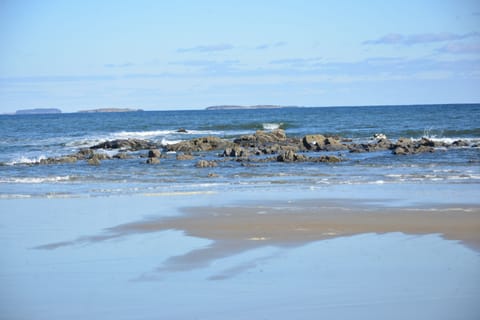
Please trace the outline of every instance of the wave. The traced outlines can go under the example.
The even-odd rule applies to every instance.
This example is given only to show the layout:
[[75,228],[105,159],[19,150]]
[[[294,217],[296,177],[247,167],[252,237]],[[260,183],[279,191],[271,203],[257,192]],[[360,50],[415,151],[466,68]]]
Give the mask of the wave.
[[257,121],[253,122],[238,122],[224,123],[205,126],[201,126],[200,129],[205,130],[215,130],[213,131],[219,130],[231,134],[231,132],[236,132],[247,133],[258,130],[271,130],[280,128],[283,129],[291,128],[295,127],[288,122],[262,122]]
[[47,157],[43,155],[39,155],[41,156],[29,158],[29,157],[22,156],[18,158],[8,162],[3,163],[6,165],[10,165],[27,164],[34,164],[38,163],[42,160],[48,159],[47,158]]
[[72,181],[73,179],[72,177],[67,175],[68,176],[59,176],[37,177],[18,177],[4,178],[0,178],[0,183],[7,183],[28,184],[53,183],[59,182]]
[[273,130],[281,128],[281,125],[282,127],[283,123],[263,123],[262,125],[264,130]]
[[188,135],[223,135],[224,133],[223,131],[207,130],[190,130],[187,129],[183,130],[163,130],[141,131],[122,131],[111,134],[111,137],[118,139],[137,138],[152,138],[169,136],[173,135],[177,136]]

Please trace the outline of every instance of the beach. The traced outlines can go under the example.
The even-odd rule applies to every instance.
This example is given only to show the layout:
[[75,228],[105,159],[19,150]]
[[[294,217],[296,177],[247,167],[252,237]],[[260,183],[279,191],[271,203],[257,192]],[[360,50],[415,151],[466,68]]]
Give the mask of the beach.
[[256,194],[245,192],[219,193],[212,192],[100,197],[18,199],[2,200],[2,269],[1,311],[11,319],[34,318],[38,319],[83,318],[125,319],[244,319],[248,317],[271,319],[312,319],[321,314],[334,319],[359,318],[383,318],[474,319],[480,310],[476,302],[480,289],[476,280],[480,274],[479,238],[480,208],[472,200],[453,206],[426,202],[410,205],[379,198],[329,198],[328,193],[313,191],[309,195],[289,192]]
[[477,319],[480,312],[477,301],[480,294],[480,200],[479,134],[476,120],[480,109],[478,105],[459,105],[225,110],[161,111],[0,116],[0,245],[0,318],[11,319],[329,319]]

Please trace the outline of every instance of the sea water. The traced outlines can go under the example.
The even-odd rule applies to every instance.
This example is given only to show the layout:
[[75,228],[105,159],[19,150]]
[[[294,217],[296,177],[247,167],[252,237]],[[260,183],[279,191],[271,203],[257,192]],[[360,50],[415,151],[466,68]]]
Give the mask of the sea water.
[[[121,113],[77,113],[42,115],[0,115],[0,194],[1,198],[44,197],[103,196],[138,193],[195,192],[237,190],[255,191],[262,190],[345,190],[345,186],[366,185],[380,185],[384,188],[401,188],[420,185],[438,189],[452,187],[476,191],[480,182],[480,104],[457,105],[443,105],[340,107],[227,110],[152,111]],[[335,135],[351,139],[356,143],[371,142],[374,134],[383,133],[393,141],[401,137],[416,139],[424,137],[449,143],[460,139],[467,142],[469,146],[456,148],[439,148],[433,153],[397,156],[388,151],[365,153],[351,153],[347,151],[328,153],[342,157],[344,161],[335,164],[313,163],[279,163],[275,162],[257,163],[253,166],[244,166],[234,161],[220,162],[217,168],[199,169],[194,166],[198,158],[191,161],[177,161],[171,153],[156,166],[146,165],[141,151],[132,159],[103,160],[100,166],[90,166],[84,161],[66,164],[36,165],[42,159],[70,154],[108,140],[133,138],[146,139],[164,145],[207,135],[231,139],[260,130],[271,130],[282,127],[290,137],[301,137],[307,134]],[[200,155],[208,159],[220,160],[219,152]],[[113,156],[118,151],[103,151]],[[178,132],[181,127],[187,132]]]

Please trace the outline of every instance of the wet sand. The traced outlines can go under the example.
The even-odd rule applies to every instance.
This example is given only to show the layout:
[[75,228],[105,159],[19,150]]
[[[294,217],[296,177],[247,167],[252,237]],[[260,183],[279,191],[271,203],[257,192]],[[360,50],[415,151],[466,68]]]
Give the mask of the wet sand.
[[296,194],[248,194],[238,193],[170,196],[139,196],[57,199],[19,199],[0,202],[2,207],[0,244],[3,250],[0,266],[0,314],[9,319],[80,319],[91,318],[114,319],[315,319],[320,317],[334,319],[477,319],[480,312],[478,305],[480,258],[479,250],[480,210],[477,204],[409,204],[385,199],[323,198],[302,199]]
[[309,200],[299,201],[280,202],[262,204],[258,202],[249,205],[216,207],[212,206],[190,207],[182,209],[184,215],[154,218],[113,226],[96,235],[83,236],[72,240],[41,245],[36,248],[50,250],[72,245],[101,242],[112,239],[125,237],[136,234],[152,233],[169,230],[183,231],[187,235],[212,240],[212,244],[205,248],[194,250],[182,255],[170,257],[157,271],[179,271],[208,266],[212,261],[264,246],[290,247],[301,246],[311,242],[340,237],[369,233],[383,234],[393,232],[399,232],[407,234],[439,234],[450,240],[457,240],[480,252],[480,208],[475,206],[454,206],[388,208],[383,206],[372,206],[371,204],[345,205],[345,201]]

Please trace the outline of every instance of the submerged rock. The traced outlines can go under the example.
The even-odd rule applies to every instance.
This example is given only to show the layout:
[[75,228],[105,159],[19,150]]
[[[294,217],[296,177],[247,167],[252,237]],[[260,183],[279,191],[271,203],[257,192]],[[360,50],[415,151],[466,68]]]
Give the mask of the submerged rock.
[[176,156],[176,160],[183,161],[188,160],[192,160],[194,157],[192,155],[188,154],[177,154]]
[[199,168],[216,167],[218,162],[214,161],[201,160],[196,163],[196,167]]
[[160,160],[156,157],[150,157],[146,160],[146,164],[152,164],[150,165],[159,164],[160,162]]

